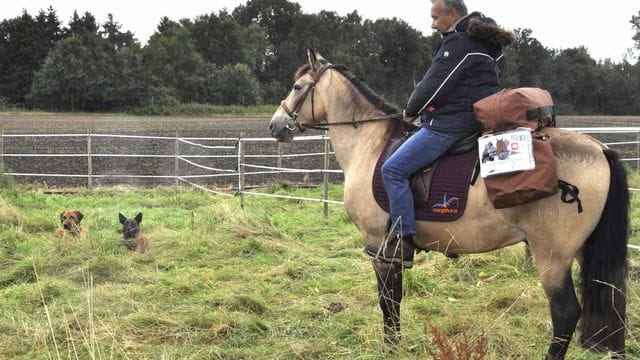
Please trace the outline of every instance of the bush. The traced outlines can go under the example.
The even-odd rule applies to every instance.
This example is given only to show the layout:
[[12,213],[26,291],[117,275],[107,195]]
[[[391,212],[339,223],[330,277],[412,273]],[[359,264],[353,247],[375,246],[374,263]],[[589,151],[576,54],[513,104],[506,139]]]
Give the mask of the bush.
[[262,102],[259,82],[246,64],[236,64],[234,65],[226,65],[221,68],[211,67],[211,73],[205,82],[203,99],[205,103],[224,105],[256,105]]

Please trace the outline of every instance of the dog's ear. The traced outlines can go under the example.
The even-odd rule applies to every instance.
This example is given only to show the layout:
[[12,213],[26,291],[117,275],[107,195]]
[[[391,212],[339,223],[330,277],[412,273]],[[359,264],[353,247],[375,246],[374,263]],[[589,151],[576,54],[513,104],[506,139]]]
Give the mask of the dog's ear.
[[123,214],[119,213],[119,220],[121,224],[125,224],[124,223],[126,219],[126,218]]
[[75,211],[76,217],[77,215],[78,222],[79,222],[83,219],[84,215],[79,211]]
[[141,212],[139,213],[135,216],[135,221],[139,224],[141,223],[142,219],[143,216]]
[[64,211],[60,213],[59,218],[60,216],[60,218],[61,223],[64,219],[64,216],[65,212]]

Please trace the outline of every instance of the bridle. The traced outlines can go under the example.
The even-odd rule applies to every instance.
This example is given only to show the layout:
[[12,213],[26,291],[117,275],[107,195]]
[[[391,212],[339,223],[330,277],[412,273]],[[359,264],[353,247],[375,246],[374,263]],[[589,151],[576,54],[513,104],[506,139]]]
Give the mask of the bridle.
[[350,121],[342,121],[329,123],[325,123],[318,125],[306,125],[301,123],[298,119],[302,107],[309,94],[311,94],[311,107],[312,119],[315,124],[316,121],[314,107],[314,89],[321,76],[329,69],[335,66],[329,63],[323,65],[314,73],[311,81],[308,85],[303,94],[296,100],[291,108],[286,104],[286,100],[282,100],[280,104],[283,109],[289,117],[286,126],[287,130],[294,131],[296,127],[300,132],[304,132],[307,128],[319,130],[328,130],[329,126],[350,125],[357,129],[357,124],[369,122],[385,120],[397,118],[402,118],[402,113],[389,114],[375,117],[357,120],[353,119]]

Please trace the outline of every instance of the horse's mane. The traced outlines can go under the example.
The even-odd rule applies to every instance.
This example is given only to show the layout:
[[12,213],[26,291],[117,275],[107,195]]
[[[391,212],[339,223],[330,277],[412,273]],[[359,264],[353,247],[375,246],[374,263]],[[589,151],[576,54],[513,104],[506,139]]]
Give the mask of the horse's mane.
[[[385,115],[398,114],[401,112],[400,108],[396,105],[388,101],[374,91],[361,79],[351,72],[346,65],[338,64],[329,66],[337,71],[348,80],[353,85],[353,89],[359,93],[371,104],[377,109],[382,111]],[[306,63],[299,68],[295,73],[294,80],[298,79],[306,73],[312,73],[313,71],[310,64]],[[397,116],[397,121],[392,121],[391,123],[396,126],[406,126],[402,120],[401,116]]]
[[358,90],[358,92],[362,95],[372,104],[378,109],[382,111],[386,114],[395,114],[401,112],[398,106],[388,101],[376,93],[361,79],[351,72],[347,66],[338,64],[331,67],[336,70],[352,83],[351,84]]

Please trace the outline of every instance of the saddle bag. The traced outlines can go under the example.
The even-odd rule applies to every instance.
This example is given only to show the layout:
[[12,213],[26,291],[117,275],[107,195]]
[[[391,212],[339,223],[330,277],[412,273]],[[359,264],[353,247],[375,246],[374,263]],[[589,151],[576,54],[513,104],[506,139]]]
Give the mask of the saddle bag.
[[538,88],[526,87],[511,89],[505,89],[478,101],[473,106],[476,117],[483,125],[485,131],[494,132],[500,132],[513,129],[520,127],[528,127],[535,130],[546,126],[555,127],[555,115],[553,103],[550,93],[546,90]]
[[474,103],[474,111],[477,119],[483,124],[485,133],[496,133],[523,127],[529,128],[533,130],[531,139],[535,166],[532,170],[526,170],[488,176],[484,178],[489,198],[497,209],[510,207],[526,203],[556,194],[558,190],[558,183],[556,163],[549,137],[540,131],[543,127],[555,127],[555,114],[552,97],[548,91],[540,88],[524,87],[523,88],[505,89]]
[[558,182],[555,157],[554,156],[549,137],[541,132],[534,132],[532,135],[532,143],[535,165],[535,169],[502,174],[487,176],[484,180],[488,195],[491,201],[496,209],[506,208],[526,203],[556,194],[558,191]]

